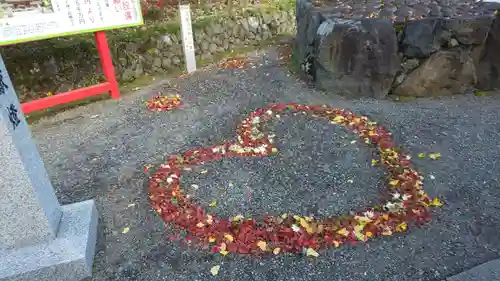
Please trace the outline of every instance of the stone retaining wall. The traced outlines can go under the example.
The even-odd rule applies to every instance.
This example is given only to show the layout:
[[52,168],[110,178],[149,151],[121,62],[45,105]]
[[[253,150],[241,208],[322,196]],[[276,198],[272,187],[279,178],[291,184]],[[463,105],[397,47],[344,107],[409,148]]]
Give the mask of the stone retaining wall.
[[[40,97],[49,92],[55,93],[67,91],[71,89],[97,83],[102,78],[99,61],[91,35],[84,35],[40,41],[2,48],[2,52],[20,99],[24,101]],[[184,56],[178,26],[151,26],[147,25],[133,30],[119,30],[107,33],[119,81],[130,81],[147,73],[149,74],[176,71],[184,69]],[[263,41],[280,34],[295,33],[295,10],[292,8],[287,10],[261,10],[249,11],[246,16],[235,19],[227,18],[193,23],[193,31],[195,43],[195,50],[198,60],[209,61],[216,55],[247,46],[258,45]]]
[[294,54],[304,73],[314,80],[318,87],[328,92],[333,92],[355,97],[366,97],[385,98],[389,93],[405,96],[436,96],[460,93],[470,89],[488,90],[500,87],[500,16],[496,16],[500,4],[469,1],[443,1],[419,0],[410,5],[405,1],[396,0],[374,1],[351,1],[341,0],[318,3],[306,0],[297,0],[297,34],[294,49]]

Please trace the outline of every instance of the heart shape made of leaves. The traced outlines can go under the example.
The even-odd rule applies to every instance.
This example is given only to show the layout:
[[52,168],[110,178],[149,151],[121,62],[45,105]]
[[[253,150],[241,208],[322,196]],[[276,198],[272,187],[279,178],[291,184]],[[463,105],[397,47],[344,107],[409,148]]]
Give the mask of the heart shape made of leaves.
[[[338,247],[346,243],[355,244],[379,236],[388,236],[394,233],[406,231],[409,224],[421,225],[430,219],[429,206],[438,205],[439,201],[430,199],[423,189],[422,178],[411,164],[411,157],[395,147],[390,133],[383,127],[365,117],[359,117],[350,111],[322,106],[312,106],[291,103],[273,105],[253,111],[237,128],[237,141],[229,141],[211,146],[192,150],[168,158],[167,163],[160,165],[158,169],[151,174],[149,185],[149,198],[153,208],[165,222],[173,223],[185,230],[192,236],[211,245],[213,250],[224,255],[230,252],[246,254],[278,253],[282,252],[307,253],[318,254],[314,250],[331,246]],[[372,162],[386,167],[388,175],[387,185],[388,189],[383,204],[343,216],[316,220],[311,217],[295,215],[268,216],[260,218],[245,218],[239,215],[229,219],[222,219],[210,214],[181,191],[180,180],[182,172],[193,166],[228,157],[239,157],[266,156],[278,152],[273,143],[274,136],[263,131],[263,124],[273,118],[280,118],[280,114],[303,114],[329,121],[334,124],[341,125],[355,133],[367,144],[374,147],[380,159]]]

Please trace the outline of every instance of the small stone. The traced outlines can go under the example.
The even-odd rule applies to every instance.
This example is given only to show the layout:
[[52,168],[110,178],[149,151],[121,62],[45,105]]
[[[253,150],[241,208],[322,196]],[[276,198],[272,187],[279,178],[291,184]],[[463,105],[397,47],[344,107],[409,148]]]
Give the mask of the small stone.
[[459,42],[454,38],[452,38],[449,42],[448,44],[450,48],[455,47],[459,45]]
[[175,56],[172,58],[172,61],[175,66],[179,66],[181,62],[181,59],[179,57]]
[[138,62],[138,64],[137,64],[135,69],[134,72],[136,78],[142,76],[144,72],[144,68],[142,64],[142,62]]
[[201,44],[201,50],[203,51],[207,51],[209,49],[210,45],[207,41],[203,41]]
[[123,72],[121,78],[122,81],[130,81],[135,78],[135,74],[133,69],[129,68],[126,68]]
[[171,46],[173,42],[172,41],[171,37],[169,35],[165,35],[161,37],[161,41],[163,41],[167,46]]
[[241,23],[241,25],[244,31],[248,32],[250,29],[248,22],[248,21],[243,20]]
[[153,66],[156,66],[154,67],[160,68],[162,65],[162,59],[158,57],[155,57],[153,61]]
[[404,80],[406,76],[403,72],[402,74],[398,75],[395,80],[394,83],[394,85],[398,85],[402,83]]
[[204,60],[212,60],[212,58],[213,58],[211,54],[207,52],[201,54],[201,59]]
[[211,26],[212,33],[215,34],[220,34],[224,32],[223,28],[222,27],[220,24],[215,24]]
[[259,20],[258,22],[257,18],[253,17],[250,17],[246,20],[248,21],[248,25],[252,30],[256,30],[259,26]]
[[213,53],[217,51],[217,45],[215,43],[211,43],[209,47],[210,54],[211,53]]
[[445,17],[449,17],[453,16],[454,12],[452,8],[448,7],[442,7],[441,11],[443,16]]
[[170,58],[163,58],[162,61],[162,67],[165,69],[167,69],[171,67],[171,63],[172,63]]
[[409,59],[402,63],[402,65],[403,69],[407,72],[412,70],[418,67],[420,63],[421,62],[417,59]]

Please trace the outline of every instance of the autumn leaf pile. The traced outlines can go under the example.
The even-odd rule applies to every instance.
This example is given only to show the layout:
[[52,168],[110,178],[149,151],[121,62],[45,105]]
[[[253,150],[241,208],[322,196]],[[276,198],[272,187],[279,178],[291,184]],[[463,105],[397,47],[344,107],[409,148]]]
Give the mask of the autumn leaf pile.
[[164,95],[158,94],[158,95],[145,102],[147,108],[151,111],[169,111],[180,106],[181,104],[181,99],[180,95]]
[[247,58],[243,57],[234,57],[236,58],[231,58],[221,62],[218,65],[219,68],[230,69],[239,69],[243,68],[247,66],[249,62],[248,62]]
[[[225,255],[230,253],[257,254],[303,253],[308,256],[318,256],[318,249],[329,247],[339,247],[346,244],[354,245],[381,236],[389,236],[399,232],[406,232],[410,227],[421,225],[430,219],[429,206],[441,206],[439,199],[431,199],[424,191],[421,175],[412,167],[411,157],[396,147],[389,132],[383,127],[363,116],[357,116],[350,111],[322,106],[310,106],[291,103],[274,105],[258,109],[249,115],[237,128],[237,140],[200,148],[169,157],[166,163],[161,165],[154,171],[150,171],[149,198],[153,208],[165,222],[174,224],[188,232],[191,238],[208,244],[213,251]],[[274,145],[275,137],[271,132],[264,132],[263,125],[269,120],[297,114],[307,115],[337,125],[343,126],[359,136],[360,140],[376,150],[378,159],[373,159],[372,164],[384,166],[387,173],[387,191],[383,195],[384,199],[381,204],[342,216],[319,219],[298,214],[282,214],[278,216],[246,217],[237,214],[230,218],[220,218],[210,213],[183,192],[180,181],[183,171],[210,161],[230,157],[268,156],[279,152]]]

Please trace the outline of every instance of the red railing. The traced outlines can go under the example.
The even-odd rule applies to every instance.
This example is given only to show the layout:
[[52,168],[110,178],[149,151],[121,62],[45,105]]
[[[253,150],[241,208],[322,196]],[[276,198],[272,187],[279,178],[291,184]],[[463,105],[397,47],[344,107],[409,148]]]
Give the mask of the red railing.
[[23,103],[20,105],[24,114],[49,108],[57,105],[64,104],[74,101],[83,99],[92,96],[109,92],[112,98],[119,98],[120,94],[118,84],[117,82],[107,39],[104,31],[94,32],[96,45],[106,82],[84,88],[74,90],[64,93],[55,94],[55,95]]

